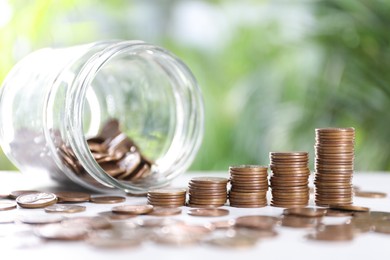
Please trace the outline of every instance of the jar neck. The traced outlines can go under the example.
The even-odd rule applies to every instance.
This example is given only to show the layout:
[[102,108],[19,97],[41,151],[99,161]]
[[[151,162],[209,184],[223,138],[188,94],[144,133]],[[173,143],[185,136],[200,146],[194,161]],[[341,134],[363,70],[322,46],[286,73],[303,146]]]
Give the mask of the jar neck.
[[[166,185],[178,175],[184,172],[192,162],[201,143],[203,132],[203,103],[200,90],[192,74],[185,64],[172,54],[161,48],[138,41],[126,41],[107,44],[104,48],[97,51],[85,62],[68,91],[65,106],[65,115],[64,126],[66,130],[66,137],[79,162],[89,175],[105,186],[118,188],[127,192],[136,193],[143,193],[149,189]],[[169,110],[169,121],[172,129],[166,132],[167,144],[162,153],[154,162],[151,174],[140,182],[122,181],[108,175],[96,161],[92,155],[86,140],[86,123],[85,112],[88,106],[92,111],[88,120],[89,129],[101,124],[102,113],[99,109],[98,101],[94,92],[93,84],[101,78],[101,74],[106,70],[117,76],[115,70],[121,70],[123,60],[129,65],[134,60],[140,60],[140,64],[147,60],[148,68],[157,68],[161,77],[167,80],[167,101],[171,101]],[[138,99],[158,89],[158,85],[150,84],[146,87],[142,86],[142,91],[136,92],[141,94]],[[108,82],[106,88],[110,91],[115,91],[116,85],[111,87]],[[131,79],[128,81],[125,74],[126,81],[115,83],[133,84]],[[89,183],[81,181],[81,185],[91,188]],[[143,73],[152,73],[152,69]],[[137,68],[133,73],[140,72]]]

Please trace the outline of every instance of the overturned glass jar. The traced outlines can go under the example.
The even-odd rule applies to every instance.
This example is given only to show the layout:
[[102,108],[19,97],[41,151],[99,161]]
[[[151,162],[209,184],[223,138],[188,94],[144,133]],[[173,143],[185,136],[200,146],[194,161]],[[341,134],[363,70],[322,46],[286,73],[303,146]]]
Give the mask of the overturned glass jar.
[[167,185],[177,176],[186,171],[192,162],[202,141],[204,121],[204,111],[201,92],[191,71],[181,60],[163,48],[139,41],[106,41],[60,49],[45,48],[32,53],[20,61],[8,74],[3,84],[0,95],[0,138],[2,149],[10,160],[24,173],[44,172],[60,182],[67,182],[98,191],[118,189],[131,193],[144,193],[149,189]]

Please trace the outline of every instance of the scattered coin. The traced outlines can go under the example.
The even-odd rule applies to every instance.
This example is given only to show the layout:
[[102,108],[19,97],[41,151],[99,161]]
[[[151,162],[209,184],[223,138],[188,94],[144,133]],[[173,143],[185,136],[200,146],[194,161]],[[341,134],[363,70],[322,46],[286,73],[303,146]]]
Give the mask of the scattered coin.
[[92,203],[105,204],[111,204],[120,203],[126,201],[126,198],[122,196],[92,196],[90,199],[90,200]]
[[370,210],[369,208],[360,206],[350,205],[330,205],[329,207],[332,209],[348,211],[357,211],[357,212],[361,211],[365,212]]
[[343,224],[339,225],[320,225],[315,231],[315,232],[308,235],[307,238],[312,240],[325,241],[349,241],[353,239],[354,237],[354,230],[352,225],[346,224]]
[[40,191],[32,190],[14,190],[16,191],[12,191],[9,195],[10,200],[11,199],[15,199],[21,195],[32,193],[37,193]]
[[112,212],[119,214],[125,214],[136,215],[147,214],[153,211],[153,206],[151,205],[120,205],[122,206],[117,206],[112,208]]
[[219,247],[232,249],[233,248],[238,249],[254,247],[257,243],[257,240],[253,239],[254,238],[243,236],[238,235],[234,236],[227,236],[223,237],[213,238],[207,240],[206,243],[213,246],[217,246]]
[[35,234],[40,237],[45,239],[54,240],[81,240],[85,239],[87,235],[87,231],[86,229],[74,226],[75,227],[65,226],[64,225],[57,223],[59,224],[49,224],[38,227],[34,230]]
[[52,215],[46,214],[44,215],[23,215],[18,217],[17,220],[23,223],[28,224],[45,224],[56,223],[60,222],[64,220],[64,217],[60,215]]
[[305,217],[322,217],[326,215],[327,210],[323,208],[314,208],[309,207],[305,208],[288,208],[283,211],[283,214],[286,215],[293,215]]
[[136,215],[131,215],[121,214],[117,214],[111,211],[103,211],[105,212],[100,212],[98,213],[99,215],[107,218],[111,220],[123,220],[132,218],[138,216]]
[[17,205],[15,202],[9,201],[0,201],[0,211],[4,211],[14,209],[18,206]]
[[43,208],[56,203],[57,202],[57,198],[55,194],[51,193],[41,192],[37,192],[35,193],[31,193],[23,194],[17,197],[16,200],[17,204],[21,207],[26,208]]
[[310,228],[318,226],[320,223],[321,225],[321,218],[310,218],[292,215],[283,215],[281,221],[281,225],[286,227],[299,228]]
[[235,222],[235,226],[262,230],[273,229],[275,225],[277,225],[279,221],[279,218],[272,216],[258,215],[254,215],[252,216],[243,216],[236,218]]
[[207,235],[213,230],[203,225],[191,225],[183,223],[178,223],[180,224],[171,225],[163,227],[157,230],[151,238],[155,243],[166,245],[177,246],[186,246],[195,244],[199,242]]
[[168,216],[177,215],[181,214],[182,210],[181,208],[175,208],[157,207],[153,207],[153,210],[147,215],[158,216]]
[[90,200],[90,194],[83,192],[74,192],[62,191],[60,192],[55,192],[56,197],[57,195],[58,201],[59,202],[86,202]]
[[130,236],[128,230],[125,232],[119,232],[116,230],[100,230],[89,235],[86,241],[88,244],[99,248],[130,248],[135,247],[141,245],[144,239],[143,233],[139,232],[139,234],[134,234],[134,229]]
[[190,209],[187,213],[192,216],[211,217],[225,216],[229,214],[229,210],[226,209],[214,208],[205,209],[207,208],[201,208],[199,209]]
[[387,194],[383,192],[378,192],[366,191],[362,191],[358,190],[360,191],[355,191],[354,195],[357,197],[372,198],[383,198],[387,197]]
[[[63,226],[76,227],[82,228],[90,230],[94,230],[107,229],[112,227],[112,223],[111,222],[107,220],[107,218],[100,216],[79,216],[77,217],[67,218],[62,221],[61,223]],[[51,216],[59,216],[57,215],[48,215]]]
[[374,231],[378,233],[381,233],[390,234],[390,222],[388,221],[382,221],[378,223],[377,223],[374,228]]
[[326,211],[326,215],[324,216],[331,217],[349,217],[354,215],[354,212],[341,210],[331,209],[327,209]]
[[45,208],[45,212],[50,213],[75,213],[82,212],[86,210],[86,208],[85,206],[75,205],[67,205],[56,204],[46,207]]

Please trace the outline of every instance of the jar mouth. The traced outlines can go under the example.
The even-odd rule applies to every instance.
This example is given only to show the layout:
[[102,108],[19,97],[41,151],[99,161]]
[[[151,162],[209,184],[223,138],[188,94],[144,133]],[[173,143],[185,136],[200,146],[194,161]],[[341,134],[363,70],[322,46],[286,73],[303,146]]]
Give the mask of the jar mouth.
[[[144,193],[149,189],[166,185],[178,175],[182,173],[190,166],[200,146],[203,135],[204,113],[201,92],[194,77],[185,64],[172,54],[161,48],[140,41],[120,41],[109,45],[104,49],[91,57],[84,65],[69,90],[70,98],[66,100],[66,117],[65,121],[67,138],[71,147],[80,163],[87,173],[97,181],[107,187],[118,188],[126,192],[135,193]],[[149,176],[136,180],[121,180],[109,175],[95,159],[90,150],[86,139],[97,134],[104,122],[111,118],[116,118],[121,122],[122,132],[139,145],[142,152],[151,158],[153,163]],[[78,179],[80,185],[92,188],[86,180]]]

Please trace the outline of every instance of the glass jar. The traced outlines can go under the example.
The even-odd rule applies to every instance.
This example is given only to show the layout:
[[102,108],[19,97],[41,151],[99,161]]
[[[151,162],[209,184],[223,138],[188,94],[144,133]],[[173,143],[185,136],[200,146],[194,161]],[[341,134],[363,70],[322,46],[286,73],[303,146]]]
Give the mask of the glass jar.
[[[2,149],[10,160],[23,172],[45,172],[58,181],[76,184],[97,191],[107,191],[118,189],[131,193],[144,193],[149,189],[164,186],[177,176],[186,171],[192,162],[203,138],[204,112],[201,92],[189,68],[178,58],[163,48],[140,41],[105,41],[65,48],[45,48],[32,53],[20,61],[8,74],[3,84],[0,95],[0,138]],[[118,166],[122,172],[119,176],[111,173],[98,159],[110,154],[103,151],[99,154],[90,145],[97,144],[108,149],[116,144],[119,135],[119,142],[130,144],[127,150],[115,158],[111,158],[111,166]],[[125,176],[123,169],[127,170],[127,175],[134,175],[134,172],[128,172],[135,161],[139,163],[136,178],[119,178]],[[105,128],[116,128],[115,134],[111,131],[110,136],[104,135]]]

